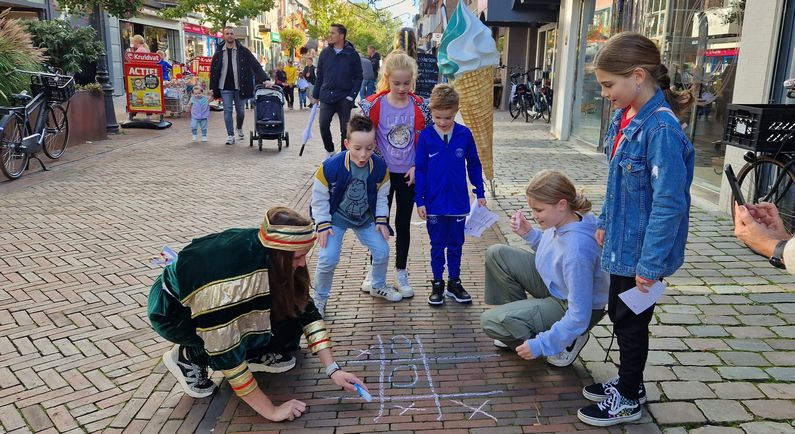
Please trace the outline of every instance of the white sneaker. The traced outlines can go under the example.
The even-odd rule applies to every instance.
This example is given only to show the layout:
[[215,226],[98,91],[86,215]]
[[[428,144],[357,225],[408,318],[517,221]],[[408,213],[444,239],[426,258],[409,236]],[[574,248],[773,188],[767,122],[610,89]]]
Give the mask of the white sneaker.
[[197,135],[193,134],[192,137],[192,142],[196,142],[197,140]]
[[493,341],[493,345],[499,348],[501,348],[506,349],[510,347],[501,341],[496,339],[494,340]]
[[571,345],[567,347],[560,353],[556,355],[547,357],[546,360],[551,365],[559,367],[566,367],[570,365],[575,361],[585,344],[588,342],[590,334],[588,332],[578,337]]
[[237,132],[238,138],[242,139],[244,138],[244,134],[242,129],[238,129]]
[[207,136],[202,136],[201,139],[202,142],[207,142],[208,140]]
[[403,298],[410,298],[414,296],[414,292],[410,284],[406,268],[402,270],[396,270],[396,283],[395,287]]
[[403,297],[401,296],[400,292],[393,288],[386,285],[381,288],[371,288],[370,293],[371,296],[378,297],[385,299],[389,301],[396,302],[401,301]]
[[372,266],[370,266],[369,265],[367,274],[365,278],[362,282],[360,287],[362,292],[364,292],[368,293],[371,291],[372,287],[372,282],[373,278],[372,273]]
[[231,145],[235,144],[235,139],[234,135],[229,135],[225,143],[227,145]]

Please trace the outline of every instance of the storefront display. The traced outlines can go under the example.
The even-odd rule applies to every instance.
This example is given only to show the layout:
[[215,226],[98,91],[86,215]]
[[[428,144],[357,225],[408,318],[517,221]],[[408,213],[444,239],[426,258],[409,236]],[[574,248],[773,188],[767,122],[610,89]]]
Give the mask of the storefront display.
[[151,53],[155,53],[162,50],[166,55],[166,59],[176,60],[176,53],[174,49],[178,40],[178,32],[174,30],[165,28],[136,23],[127,21],[120,21],[119,25],[122,49],[126,52],[131,46],[131,38],[137,34],[143,36],[147,47]]
[[713,190],[719,190],[725,149],[721,142],[727,104],[732,101],[742,22],[744,2],[728,0],[582,0],[582,18],[578,46],[577,80],[572,118],[572,133],[576,138],[598,146],[610,119],[610,106],[601,97],[601,88],[594,75],[593,61],[599,49],[613,33],[623,31],[640,32],[654,41],[661,50],[663,63],[668,67],[673,86],[682,89],[689,89],[696,95],[697,103],[694,109],[681,116],[696,151],[695,183]]
[[183,23],[183,29],[185,33],[186,49],[186,59],[190,60],[198,56],[212,56],[215,52],[217,45],[222,39],[222,32],[212,33],[210,29],[202,26],[188,23]]

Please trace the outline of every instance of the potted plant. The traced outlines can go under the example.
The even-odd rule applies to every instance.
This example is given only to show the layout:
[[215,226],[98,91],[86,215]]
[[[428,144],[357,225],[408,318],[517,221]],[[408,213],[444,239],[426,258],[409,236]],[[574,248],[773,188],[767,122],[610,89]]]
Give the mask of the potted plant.
[[0,14],[0,105],[9,105],[10,94],[29,89],[30,80],[28,75],[12,72],[16,69],[33,70],[40,70],[45,57],[42,51],[35,47],[23,24],[18,20],[8,18],[10,9],[5,9]]
[[[75,75],[82,70],[82,65],[94,63],[104,52],[104,47],[99,41],[95,30],[91,27],[72,27],[67,20],[48,20],[46,21],[28,21],[26,25],[35,45],[46,52],[49,65],[60,69],[64,74]],[[79,85],[76,94],[70,99],[67,114],[70,129],[69,145],[106,139],[106,125],[104,96],[99,85],[95,83],[94,77],[79,79],[76,75],[76,80]]]

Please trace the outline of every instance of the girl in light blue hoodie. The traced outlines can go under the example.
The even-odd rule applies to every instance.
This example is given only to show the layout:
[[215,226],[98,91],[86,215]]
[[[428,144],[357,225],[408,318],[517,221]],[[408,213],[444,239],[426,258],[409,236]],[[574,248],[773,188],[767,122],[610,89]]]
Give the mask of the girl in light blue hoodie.
[[540,228],[534,228],[519,210],[511,219],[514,232],[522,237],[535,253],[503,245],[490,246],[486,256],[485,300],[487,304],[500,305],[482,313],[481,324],[486,334],[495,340],[495,346],[516,349],[518,355],[527,360],[545,356],[548,363],[562,367],[572,364],[588,340],[590,328],[602,318],[608,297],[609,275],[600,268],[601,249],[597,244],[594,234],[598,222],[590,211],[591,205],[589,200],[577,192],[571,180],[562,172],[545,170],[535,176],[526,189],[528,203]]

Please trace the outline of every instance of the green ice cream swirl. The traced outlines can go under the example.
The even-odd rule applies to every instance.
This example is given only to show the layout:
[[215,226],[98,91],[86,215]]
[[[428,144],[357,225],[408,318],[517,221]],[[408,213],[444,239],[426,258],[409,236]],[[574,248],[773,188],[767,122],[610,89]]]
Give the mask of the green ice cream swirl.
[[441,39],[438,51],[438,64],[440,73],[449,79],[453,79],[455,74],[459,70],[459,65],[448,57],[447,49],[451,41],[463,35],[467,28],[466,20],[463,19],[462,14],[457,7],[450,19]]

